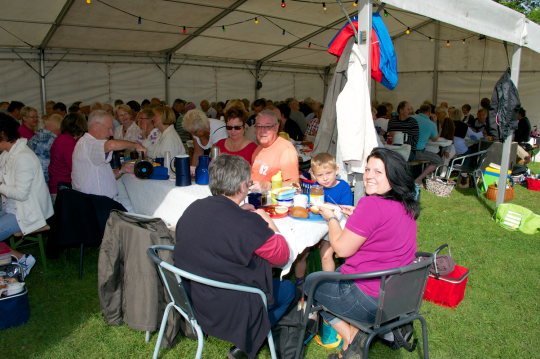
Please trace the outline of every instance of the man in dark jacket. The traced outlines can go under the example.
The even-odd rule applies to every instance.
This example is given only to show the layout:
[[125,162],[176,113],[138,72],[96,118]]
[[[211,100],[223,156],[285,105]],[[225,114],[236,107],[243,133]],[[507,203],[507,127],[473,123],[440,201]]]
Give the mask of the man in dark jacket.
[[528,164],[530,160],[530,156],[524,147],[528,145],[529,140],[530,142],[531,125],[529,120],[526,116],[526,111],[521,107],[518,114],[518,127],[514,134],[514,141],[519,143],[517,150],[517,155],[522,159],[524,164]]

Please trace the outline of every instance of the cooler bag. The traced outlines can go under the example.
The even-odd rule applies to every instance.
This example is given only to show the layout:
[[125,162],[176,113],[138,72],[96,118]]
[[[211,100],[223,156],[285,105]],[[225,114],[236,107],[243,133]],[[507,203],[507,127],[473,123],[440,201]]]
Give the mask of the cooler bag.
[[535,191],[540,191],[540,179],[537,177],[533,175],[532,177],[527,177],[527,186],[528,190]]
[[[430,301],[442,306],[450,308],[456,308],[462,300],[463,300],[469,273],[469,269],[456,265],[454,271],[445,276],[438,275],[436,261],[437,254],[445,247],[448,247],[447,243],[437,249],[434,253],[434,258],[433,265],[435,266],[436,274],[434,275],[430,272],[424,295],[424,300]],[[451,255],[450,250],[449,253]]]
[[30,317],[30,311],[28,295],[28,291],[25,286],[23,292],[9,296],[0,298],[0,330],[16,327],[27,323]]

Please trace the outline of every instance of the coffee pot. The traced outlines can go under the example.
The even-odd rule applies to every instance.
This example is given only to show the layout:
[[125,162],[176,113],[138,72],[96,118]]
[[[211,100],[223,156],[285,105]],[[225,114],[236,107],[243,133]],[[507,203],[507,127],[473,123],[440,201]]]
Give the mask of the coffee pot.
[[407,141],[408,137],[409,136],[405,133],[399,131],[395,131],[393,137],[393,145],[398,145],[398,146],[402,145]]
[[144,152],[141,152],[141,156],[139,157],[135,163],[134,168],[134,173],[137,178],[142,179],[146,179],[151,178],[154,172],[154,168],[152,162],[146,159],[145,158]]

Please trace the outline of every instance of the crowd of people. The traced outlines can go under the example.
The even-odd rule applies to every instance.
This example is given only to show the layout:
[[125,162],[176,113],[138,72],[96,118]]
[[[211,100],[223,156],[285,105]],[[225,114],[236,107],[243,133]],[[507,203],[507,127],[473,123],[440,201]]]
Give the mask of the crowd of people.
[[[212,279],[261,288],[268,296],[269,308],[266,314],[260,300],[247,293],[229,293],[223,290],[186,283],[186,290],[193,299],[194,310],[202,328],[206,333],[236,344],[227,354],[229,358],[253,357],[262,344],[269,329],[285,312],[294,297],[293,283],[272,279],[270,267],[289,261],[289,251],[286,241],[267,213],[248,204],[241,206],[250,189],[270,189],[273,175],[281,172],[283,186],[298,186],[300,180],[298,154],[290,139],[300,141],[317,135],[324,106],[308,97],[302,103],[293,98],[274,102],[263,98],[253,101],[234,99],[224,103],[203,101],[198,105],[177,98],[170,107],[157,97],[141,102],[116,100],[114,106],[97,102],[75,102],[68,109],[64,103],[47,102],[45,114],[39,118],[37,110],[20,102],[0,103],[0,193],[2,197],[2,210],[0,214],[0,242],[20,231],[25,235],[43,227],[54,212],[53,207],[60,183],[69,184],[73,189],[84,193],[109,197],[131,210],[129,199],[120,198],[116,180],[126,173],[133,173],[134,163],[126,162],[114,170],[110,164],[113,151],[136,151],[152,158],[163,157],[166,151],[173,157],[187,152],[187,141],[192,143],[192,165],[197,166],[200,155],[207,154],[213,146],[220,147],[221,154],[209,167],[211,197],[196,201],[189,206],[178,221],[174,259],[177,266],[190,272]],[[323,152],[312,159],[311,177],[323,187],[326,202],[338,204],[349,219],[343,230],[332,211],[321,207],[321,215],[328,221],[329,234],[321,244],[323,270],[347,274],[382,270],[409,264],[413,261],[416,248],[416,221],[421,211],[414,197],[415,186],[406,161],[424,160],[430,163],[415,181],[420,184],[423,178],[436,167],[454,156],[471,152],[463,139],[486,136],[487,109],[481,108],[474,117],[468,104],[456,109],[443,102],[437,107],[427,101],[414,112],[410,104],[403,100],[394,111],[391,103],[373,103],[373,119],[377,135],[389,137],[399,131],[408,134],[406,142],[413,148],[407,160],[395,151],[376,147],[367,159],[363,182],[366,195],[354,207],[352,191],[347,181],[338,178],[338,168],[334,157]],[[315,301],[338,314],[345,314],[359,321],[373,321],[379,293],[377,280],[325,281],[315,291]],[[323,317],[344,339],[341,355],[348,357],[361,351],[361,343],[367,334],[326,312]],[[305,294],[319,273],[313,273],[305,278],[307,250],[295,262],[296,285],[304,285]],[[530,130],[530,124],[522,108],[515,140],[524,141]],[[437,141],[441,137],[453,142],[437,154],[425,150],[428,141]],[[29,272],[36,259],[11,249]],[[333,253],[345,259],[345,263],[336,270]],[[212,226],[205,225],[207,216],[212,216]]]

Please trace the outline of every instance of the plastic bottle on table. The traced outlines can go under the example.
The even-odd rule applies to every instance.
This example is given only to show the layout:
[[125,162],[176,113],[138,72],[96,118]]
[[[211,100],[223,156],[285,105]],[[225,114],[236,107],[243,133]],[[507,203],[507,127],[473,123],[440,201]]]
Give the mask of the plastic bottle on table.
[[272,191],[271,200],[272,204],[278,204],[277,199],[277,195],[273,193],[273,190],[277,189],[282,188],[282,178],[281,171],[278,171],[278,173],[272,177],[271,182],[272,183],[271,186]]

